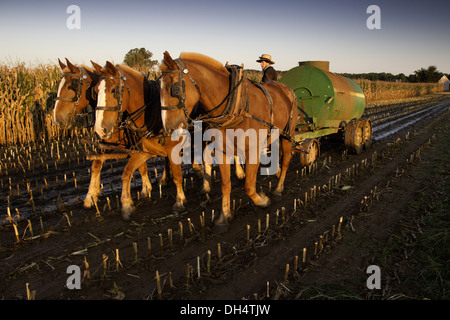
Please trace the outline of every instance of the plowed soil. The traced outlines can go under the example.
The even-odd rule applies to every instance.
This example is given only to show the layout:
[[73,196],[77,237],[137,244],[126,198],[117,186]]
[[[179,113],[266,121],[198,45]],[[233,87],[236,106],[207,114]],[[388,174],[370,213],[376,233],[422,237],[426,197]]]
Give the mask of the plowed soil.
[[[111,211],[107,205],[105,195],[99,198],[99,214],[95,208],[84,209],[81,201],[60,206],[58,210],[30,218],[33,229],[32,237],[26,219],[18,223],[19,243],[16,238],[11,223],[0,226],[0,299],[27,299],[26,284],[36,299],[207,299],[253,299],[257,293],[258,299],[303,299],[335,297],[344,298],[388,298],[399,292],[392,274],[397,273],[395,266],[381,265],[381,289],[369,290],[366,285],[368,265],[380,264],[380,249],[408,216],[409,205],[423,188],[437,182],[435,177],[448,178],[449,166],[449,153],[441,150],[449,145],[449,110],[438,116],[415,124],[380,142],[375,142],[371,148],[358,155],[347,155],[339,139],[322,139],[321,156],[316,167],[303,169],[299,164],[298,155],[294,156],[287,176],[285,190],[282,197],[271,196],[271,206],[266,209],[256,208],[245,194],[242,182],[233,177],[232,197],[235,201],[235,214],[227,232],[217,233],[212,222],[213,216],[217,217],[221,204],[220,175],[218,169],[209,199],[200,193],[201,181],[191,173],[186,175],[186,195],[188,202],[184,212],[176,214],[172,211],[175,189],[171,181],[164,187],[161,198],[156,182],[150,199],[135,199],[136,210],[129,221],[123,221],[115,202],[115,194],[110,195]],[[71,264],[81,268],[81,289],[69,289],[66,282],[72,274],[66,270]],[[259,176],[258,185],[266,194],[276,186],[276,177]],[[73,189],[73,198],[83,198],[87,190]],[[160,278],[161,293],[158,295],[157,272]],[[301,262],[306,247],[306,263]],[[316,186],[316,196],[310,191]],[[168,229],[173,232],[170,242]],[[149,253],[148,238],[152,244]],[[318,287],[327,289],[318,293]],[[204,227],[200,219],[204,214]],[[218,243],[222,252],[219,258]],[[118,180],[121,173],[115,171]],[[184,228],[181,235],[180,222]]]

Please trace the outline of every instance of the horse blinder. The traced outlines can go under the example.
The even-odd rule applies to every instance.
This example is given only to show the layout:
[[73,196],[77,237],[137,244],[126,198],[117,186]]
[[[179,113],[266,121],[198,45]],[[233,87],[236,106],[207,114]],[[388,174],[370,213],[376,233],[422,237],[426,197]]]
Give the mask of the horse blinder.
[[183,100],[185,97],[185,84],[184,80],[181,80],[181,82],[172,83],[170,93],[171,96],[180,100]]

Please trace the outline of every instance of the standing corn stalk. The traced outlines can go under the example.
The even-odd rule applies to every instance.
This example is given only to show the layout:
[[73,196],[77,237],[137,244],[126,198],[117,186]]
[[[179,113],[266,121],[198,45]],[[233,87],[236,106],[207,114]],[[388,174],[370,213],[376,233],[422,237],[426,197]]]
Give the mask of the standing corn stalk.
[[51,139],[61,135],[60,129],[55,126],[51,120],[51,112],[54,106],[58,82],[61,77],[61,73],[59,69],[56,65],[40,65],[34,68],[26,68],[23,63],[15,66],[0,66],[0,144],[21,144],[25,143]]

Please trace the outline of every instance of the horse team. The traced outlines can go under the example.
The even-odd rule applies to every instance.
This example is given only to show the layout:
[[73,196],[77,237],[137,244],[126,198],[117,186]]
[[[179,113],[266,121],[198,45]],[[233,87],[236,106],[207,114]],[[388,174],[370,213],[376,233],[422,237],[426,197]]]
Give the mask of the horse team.
[[[257,135],[268,132],[260,129],[279,129],[283,134],[279,136],[268,134],[260,138],[268,143],[278,138],[281,163],[277,187],[272,193],[279,196],[283,192],[285,177],[292,155],[294,131],[298,116],[295,95],[289,87],[276,81],[256,85],[246,78],[239,82],[245,93],[246,109],[240,112],[240,120],[224,126],[217,122],[227,111],[227,105],[223,102],[231,99],[236,88],[230,88],[230,71],[219,62],[209,57],[194,53],[182,53],[178,59],[174,59],[165,51],[160,69],[163,75],[155,81],[148,80],[143,74],[125,65],[114,65],[108,61],[103,67],[92,61],[93,68],[74,65],[66,58],[66,64],[58,60],[63,73],[58,89],[53,118],[56,124],[68,129],[73,123],[73,118],[89,105],[95,108],[95,131],[102,142],[127,151],[133,150],[123,171],[121,201],[123,219],[129,219],[131,213],[135,210],[130,192],[130,184],[133,173],[138,170],[142,178],[142,195],[149,196],[152,188],[148,175],[146,162],[150,157],[161,156],[166,157],[166,167],[160,183],[164,182],[170,169],[176,188],[175,210],[183,209],[187,199],[183,191],[181,163],[173,158],[179,155],[174,151],[180,141],[170,139],[175,129],[192,129],[192,122],[200,115],[206,124],[214,122],[214,128],[226,136],[226,129],[256,130]],[[230,203],[231,181],[231,165],[230,153],[225,153],[226,143],[225,138],[214,151],[221,174],[222,212],[215,222],[216,226],[226,227],[233,218]],[[252,145],[246,138],[244,153],[246,164],[244,174],[235,153],[236,175],[240,178],[245,177],[245,191],[256,206],[265,207],[270,206],[270,199],[265,194],[256,192],[256,180],[260,162],[259,152],[255,161],[248,161]],[[93,207],[100,193],[100,173],[105,159],[99,158],[92,161],[90,185],[83,204],[87,208]],[[203,192],[210,192],[211,162],[198,163],[194,159],[193,168],[204,176]],[[211,145],[194,146],[204,149]]]

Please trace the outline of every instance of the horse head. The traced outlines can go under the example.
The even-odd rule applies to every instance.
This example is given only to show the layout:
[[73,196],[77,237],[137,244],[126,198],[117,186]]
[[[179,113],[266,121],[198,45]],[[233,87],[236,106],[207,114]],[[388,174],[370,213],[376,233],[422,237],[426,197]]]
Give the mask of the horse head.
[[[162,74],[160,81],[160,90],[161,112],[164,130],[168,135],[174,130],[180,128],[187,128],[189,117],[190,114],[199,100],[200,96],[200,92],[196,84],[189,75],[189,71],[181,59],[173,60],[169,53],[165,50],[160,70]],[[187,96],[186,92],[192,89],[198,93],[198,95],[192,94]],[[187,76],[190,81],[185,81],[185,76]]]
[[94,89],[98,97],[96,111],[95,131],[101,139],[111,139],[113,134],[114,128],[118,126],[123,114],[123,105],[127,104],[129,97],[129,89],[124,91],[126,78],[124,71],[119,66],[114,66],[111,62],[107,61],[105,67],[102,67],[91,61],[95,69],[99,74],[99,82]]
[[69,128],[72,126],[74,117],[90,104],[96,105],[95,98],[92,93],[92,88],[98,81],[98,74],[96,74],[95,70],[84,66],[78,67],[74,65],[66,58],[67,65],[62,62],[58,59],[59,64],[63,73],[58,88],[57,96],[54,111],[53,122],[65,128]]

